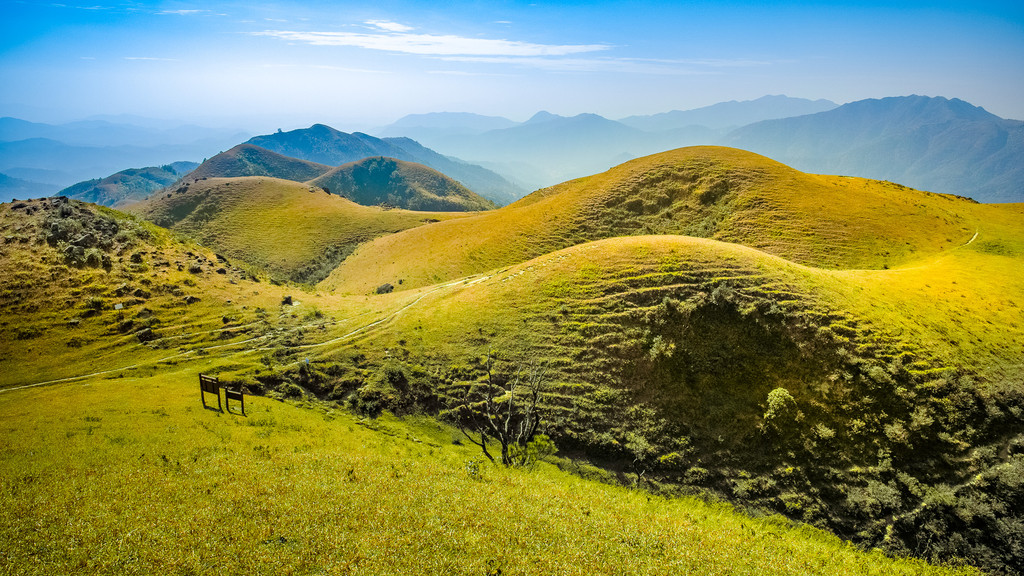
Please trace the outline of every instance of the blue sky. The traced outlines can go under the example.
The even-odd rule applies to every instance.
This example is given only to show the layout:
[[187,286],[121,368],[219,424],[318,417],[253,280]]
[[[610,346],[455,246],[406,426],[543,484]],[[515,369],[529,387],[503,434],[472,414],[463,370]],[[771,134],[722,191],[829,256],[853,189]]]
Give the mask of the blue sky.
[[612,118],[695,107],[774,94],[846,102],[866,98],[913,94],[961,98],[1005,117],[1024,119],[1024,8],[1017,3],[871,2],[444,2],[379,1],[375,2],[222,1],[204,2],[45,2],[0,0],[0,114],[55,121],[105,114],[127,114],[192,121],[292,127],[324,122],[343,128],[382,125],[410,112],[465,111],[523,119],[542,109],[568,115],[591,111]]

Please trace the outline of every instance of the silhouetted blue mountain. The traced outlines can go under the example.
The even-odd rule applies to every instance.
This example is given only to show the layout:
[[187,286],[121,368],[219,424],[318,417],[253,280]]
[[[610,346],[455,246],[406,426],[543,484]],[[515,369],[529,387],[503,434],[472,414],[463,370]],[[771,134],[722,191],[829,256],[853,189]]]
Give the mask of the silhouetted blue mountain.
[[5,174],[0,174],[0,202],[6,202],[16,199],[23,199],[45,197],[52,195],[59,189],[54,185],[30,181],[12,177]]
[[908,96],[865,100],[847,104],[830,111],[800,117],[763,121],[735,130],[724,140],[725,144],[765,155],[803,171],[859,176],[893,181],[922,190],[967,196],[983,202],[1024,202],[1024,122],[1004,119],[961,100],[936,97]]
[[763,120],[784,118],[817,113],[837,108],[836,103],[824,99],[814,100],[777,95],[770,95],[748,101],[731,101],[719,103],[710,106],[682,111],[678,110],[646,116],[632,116],[619,120],[622,124],[647,131],[661,131],[698,126],[715,129],[735,128]]

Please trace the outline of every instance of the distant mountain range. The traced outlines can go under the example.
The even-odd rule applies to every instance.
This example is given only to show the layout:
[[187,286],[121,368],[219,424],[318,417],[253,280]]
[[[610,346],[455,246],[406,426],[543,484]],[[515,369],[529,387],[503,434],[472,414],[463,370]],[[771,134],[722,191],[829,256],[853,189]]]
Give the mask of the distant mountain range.
[[653,132],[700,126],[716,130],[736,128],[759,121],[799,116],[828,111],[840,105],[828,100],[811,100],[780,95],[769,95],[750,101],[734,101],[724,102],[705,107],[682,111],[678,110],[646,116],[631,116],[618,121],[624,124],[639,129]]
[[348,134],[319,123],[308,128],[253,137],[197,127],[138,126],[105,118],[56,126],[0,117],[0,175],[0,198],[43,194],[63,186],[120,172],[127,166],[162,166],[174,160],[207,158],[242,141],[293,158],[322,165],[321,170],[370,157],[388,157],[432,167],[499,205],[509,204],[533,189],[600,172],[635,157],[690,145],[715,144],[751,150],[810,172],[850,175],[889,180],[915,188],[967,196],[983,202],[1024,202],[1024,122],[1007,120],[960,100],[917,96],[865,100],[838,106],[826,100],[767,96],[754,100],[725,102],[702,108],[612,120],[591,113],[568,117],[541,111],[523,123],[499,117],[450,112],[410,115],[378,131],[379,137],[357,132]]
[[962,100],[919,96],[909,96],[857,101],[820,114],[759,122],[730,133],[723,143],[762,154],[805,171],[858,176],[889,180],[922,190],[967,196],[983,202],[1024,202],[1024,122],[1003,119]]
[[109,176],[130,167],[162,166],[175,161],[204,159],[249,137],[246,133],[239,131],[186,126],[160,128],[97,119],[58,125],[36,123],[14,118],[0,118],[0,173],[26,181],[31,185],[45,184],[58,190],[76,183]]
[[783,96],[767,96],[751,101],[723,103],[687,111],[676,111],[649,116],[634,116],[615,121],[593,114],[584,114],[568,117],[542,111],[520,124],[504,118],[458,113],[439,113],[407,116],[377,132],[389,135],[403,134],[432,148],[490,168],[530,187],[542,187],[602,171],[632,158],[684,146],[716,143],[732,128],[765,119],[812,113],[834,108],[837,104],[824,100],[814,101]]
[[42,196],[48,196],[54,194],[60,188],[54,185],[30,181],[12,177],[5,174],[0,174],[0,202],[6,202],[16,199],[36,198]]
[[[770,96],[751,101],[722,103],[700,109],[612,120],[588,113],[568,118],[542,111],[524,123],[483,131],[484,126],[503,124],[498,118],[448,114],[408,116],[381,131],[391,134],[403,131],[431,148],[475,162],[532,187],[540,187],[599,172],[634,157],[689,145],[716,144],[754,151],[806,171],[882,179],[925,190],[967,196],[983,202],[1024,202],[1024,122],[1001,118],[961,100],[919,96],[898,97],[860,101],[838,106],[829,101]],[[441,126],[447,117],[458,129],[446,130]]]

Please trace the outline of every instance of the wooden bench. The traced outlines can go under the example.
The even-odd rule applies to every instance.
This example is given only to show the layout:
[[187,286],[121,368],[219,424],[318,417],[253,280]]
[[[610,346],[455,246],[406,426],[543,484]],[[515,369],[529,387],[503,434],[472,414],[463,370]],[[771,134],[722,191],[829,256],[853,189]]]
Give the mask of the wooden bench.
[[218,410],[223,411],[220,398],[220,389],[219,378],[202,374],[199,375],[201,394],[201,398],[204,408],[208,408],[205,402],[205,393],[212,393],[217,397],[218,403]]
[[241,406],[241,415],[245,416],[244,395],[241,389],[235,390],[225,387],[224,386],[225,402],[225,408],[228,412],[232,412],[230,405],[230,400],[235,400],[239,402]]

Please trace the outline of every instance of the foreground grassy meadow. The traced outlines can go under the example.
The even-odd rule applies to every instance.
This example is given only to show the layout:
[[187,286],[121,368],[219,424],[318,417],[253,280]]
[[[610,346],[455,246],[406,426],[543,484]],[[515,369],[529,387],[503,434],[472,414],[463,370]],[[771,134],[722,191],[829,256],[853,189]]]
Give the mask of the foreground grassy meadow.
[[458,433],[425,417],[363,419],[342,410],[249,397],[246,418],[203,409],[196,394],[197,374],[215,366],[193,362],[152,376],[98,379],[0,393],[0,554],[6,574],[429,574],[970,574],[971,570],[930,567],[919,561],[890,559],[879,553],[865,553],[817,529],[792,525],[779,517],[751,518],[734,512],[731,506],[686,498],[667,498],[578,478],[543,462],[532,470],[506,469],[483,463],[475,448],[452,444]]

